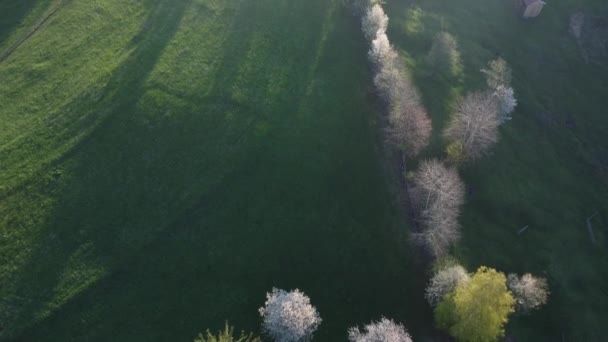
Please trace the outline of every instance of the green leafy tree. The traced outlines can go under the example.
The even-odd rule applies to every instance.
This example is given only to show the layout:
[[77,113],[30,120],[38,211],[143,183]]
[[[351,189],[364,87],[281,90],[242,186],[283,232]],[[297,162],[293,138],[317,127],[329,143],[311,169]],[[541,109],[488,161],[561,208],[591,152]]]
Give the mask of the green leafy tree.
[[250,333],[248,334],[241,332],[240,336],[236,337],[234,333],[234,327],[231,327],[226,321],[225,327],[223,331],[218,332],[217,336],[212,334],[208,329],[205,334],[200,334],[193,342],[261,342],[261,338],[255,337]]
[[504,274],[488,267],[480,267],[468,282],[461,283],[452,294],[445,297],[435,310],[435,320],[439,328],[446,330],[460,341],[475,342],[482,342],[493,341],[504,335],[504,326],[508,320],[508,316],[514,312],[514,300],[506,285],[506,278]]

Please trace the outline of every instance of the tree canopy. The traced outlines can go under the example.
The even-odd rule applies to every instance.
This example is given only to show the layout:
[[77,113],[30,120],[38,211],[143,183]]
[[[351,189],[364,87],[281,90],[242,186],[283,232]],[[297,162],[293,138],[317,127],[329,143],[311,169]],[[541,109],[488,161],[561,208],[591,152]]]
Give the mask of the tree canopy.
[[470,280],[457,287],[455,291],[440,302],[435,311],[435,317],[438,327],[446,330],[460,341],[481,342],[494,340],[504,335],[504,326],[508,320],[508,316],[514,312],[514,300],[506,285],[506,278],[504,274],[488,267],[480,267]]

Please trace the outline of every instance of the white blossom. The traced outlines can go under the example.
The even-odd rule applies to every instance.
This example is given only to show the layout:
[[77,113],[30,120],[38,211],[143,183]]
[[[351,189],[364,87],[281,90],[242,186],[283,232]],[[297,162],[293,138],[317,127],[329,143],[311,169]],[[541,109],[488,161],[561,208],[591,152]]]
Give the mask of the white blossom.
[[289,292],[279,289],[273,288],[271,293],[267,293],[267,299],[264,307],[259,308],[259,312],[263,319],[262,329],[264,333],[271,337],[277,342],[296,342],[309,341],[321,322],[321,319],[315,307],[310,304],[310,299],[303,293],[297,289]]
[[385,13],[383,9],[380,5],[377,4],[372,7],[368,9],[365,15],[362,19],[362,28],[365,38],[370,41],[374,40],[378,35],[386,33],[386,31],[388,24],[388,17]]
[[425,291],[425,296],[430,305],[434,307],[440,302],[441,302],[446,295],[453,292],[458,286],[468,281],[469,279],[469,275],[463,267],[459,265],[448,267],[437,272],[431,279]]
[[498,118],[500,125],[512,119],[512,114],[514,110],[517,105],[517,101],[515,97],[513,88],[504,86],[505,85],[498,85],[493,94],[496,98],[498,102]]
[[394,68],[397,58],[397,54],[391,44],[386,34],[387,33],[379,33],[374,40],[372,40],[370,51],[368,53],[368,58],[376,68],[381,69],[390,68]]
[[402,324],[398,324],[393,321],[383,317],[380,321],[371,323],[365,326],[363,331],[360,331],[358,327],[353,327],[348,330],[349,342],[412,342],[411,337]]
[[524,312],[538,308],[546,303],[549,293],[546,278],[536,277],[528,273],[519,278],[516,274],[509,274],[507,280],[507,286],[512,293],[516,301],[517,307],[519,310]]

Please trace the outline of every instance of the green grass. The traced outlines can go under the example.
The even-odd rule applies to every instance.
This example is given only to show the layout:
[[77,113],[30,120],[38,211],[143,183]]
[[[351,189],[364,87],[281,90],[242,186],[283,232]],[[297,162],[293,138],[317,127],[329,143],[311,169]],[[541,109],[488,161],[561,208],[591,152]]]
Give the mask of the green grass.
[[[427,155],[440,155],[445,143],[439,133],[459,96],[485,86],[479,69],[498,54],[504,57],[513,68],[514,86],[519,102],[513,121],[501,127],[501,140],[490,156],[462,171],[469,189],[468,201],[462,218],[463,238],[454,253],[472,270],[484,264],[508,272],[531,272],[548,277],[552,293],[548,306],[530,316],[514,318],[506,331],[520,341],[555,341],[564,338],[568,341],[600,341],[606,336],[608,317],[608,258],[606,237],[608,224],[608,176],[605,170],[608,152],[608,122],[604,114],[608,65],[585,65],[575,42],[568,32],[569,16],[575,12],[606,13],[605,3],[599,0],[550,2],[537,19],[528,21],[517,18],[507,1],[449,1],[431,0],[411,9],[405,2],[389,1],[387,11],[391,20],[389,35],[399,48],[410,56],[409,63],[434,122],[435,136]],[[442,29],[452,33],[459,41],[462,57],[463,73],[453,79],[430,78],[424,59],[434,35]],[[593,223],[598,244],[593,246],[588,235],[585,219],[596,211],[600,213]],[[531,227],[519,237],[516,231],[527,225]]]
[[399,210],[395,207],[380,158],[375,111],[365,98],[371,77],[365,61],[366,47],[355,19],[336,1],[147,0],[143,1],[84,0],[68,2],[49,22],[0,65],[0,294],[1,336],[20,341],[188,341],[206,329],[219,330],[227,319],[239,329],[259,331],[257,311],[270,287],[299,288],[309,294],[325,320],[317,334],[319,340],[344,340],[347,327],[386,315],[405,322],[416,335],[430,330],[430,313],[420,295],[425,277],[415,275]]
[[[220,329],[227,318],[239,330],[259,331],[257,311],[270,287],[299,288],[309,294],[324,320],[316,336],[318,341],[345,341],[347,327],[385,316],[404,322],[416,339],[433,334],[430,310],[422,298],[426,272],[414,263],[400,209],[394,205],[389,171],[383,166],[377,114],[370,91],[371,75],[366,62],[366,46],[356,20],[335,0],[138,0],[71,0],[0,66],[0,338],[23,341],[191,341],[199,331]],[[435,137],[425,156],[440,156],[444,145],[440,132],[454,103],[465,93],[484,86],[479,69],[498,53],[513,66],[515,88],[520,104],[511,122],[501,128],[501,140],[492,155],[462,171],[470,191],[462,220],[464,237],[453,253],[471,270],[482,264],[508,272],[530,272],[548,276],[552,292],[549,305],[527,317],[514,317],[506,332],[521,341],[596,341],[605,336],[608,317],[606,232],[608,213],[606,174],[596,165],[606,163],[608,122],[602,113],[608,75],[607,66],[585,65],[567,31],[568,15],[577,10],[596,12],[606,8],[600,0],[553,2],[533,21],[519,20],[502,0],[423,1],[419,8],[410,8],[407,1],[390,0],[385,6],[391,20],[388,34],[408,63],[434,121]],[[460,40],[463,71],[451,79],[432,78],[424,60],[433,35],[443,28]],[[17,40],[45,12],[50,0],[0,3],[0,50]],[[601,214],[593,221],[598,244],[591,246],[584,219],[597,210]],[[515,232],[526,224],[531,227],[519,237]]]

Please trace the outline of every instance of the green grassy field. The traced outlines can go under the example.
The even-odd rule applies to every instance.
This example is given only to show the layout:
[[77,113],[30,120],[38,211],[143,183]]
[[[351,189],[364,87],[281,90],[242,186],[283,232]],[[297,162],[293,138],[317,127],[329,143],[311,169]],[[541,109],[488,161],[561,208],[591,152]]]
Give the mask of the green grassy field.
[[[23,341],[189,341],[204,328],[219,329],[227,318],[240,329],[259,331],[257,311],[270,287],[299,288],[309,295],[324,319],[315,341],[345,341],[347,327],[386,315],[405,323],[416,338],[433,334],[431,314],[421,295],[427,277],[412,255],[401,210],[395,206],[390,173],[384,163],[365,44],[356,19],[336,0],[137,0],[71,0],[0,65],[0,339]],[[608,67],[584,64],[573,39],[568,34],[568,16],[578,9],[593,13],[607,8],[598,0],[553,2],[536,21],[520,21],[503,1],[425,1],[413,8],[405,1],[390,0],[385,7],[391,19],[389,35],[408,62],[435,124],[435,139],[426,156],[441,155],[442,141],[439,133],[457,97],[484,84],[479,69],[498,53],[511,64],[520,105],[511,122],[500,129],[502,138],[493,155],[463,170],[470,192],[462,221],[464,236],[454,252],[470,270],[482,264],[508,272],[531,272],[548,276],[552,293],[549,305],[531,316],[514,318],[506,332],[521,341],[599,341],[608,332],[608,256],[606,249],[608,190],[606,175],[597,165],[606,162],[608,120],[602,114]],[[0,52],[21,38],[54,1],[35,0],[0,3]],[[430,78],[424,59],[433,35],[443,29],[453,33],[461,44],[463,73],[453,80]],[[594,222],[597,245],[590,244],[584,218],[599,210]],[[518,237],[516,231],[527,224],[530,230]]]
[[365,98],[371,77],[365,59],[366,47],[356,22],[337,1],[150,0],[146,1],[71,1],[0,66],[0,133],[1,197],[0,292],[2,335],[24,341],[190,341],[201,330],[220,328],[226,318],[238,327],[259,332],[258,308],[272,286],[303,289],[325,318],[317,335],[320,340],[343,340],[347,327],[386,315],[408,322],[415,333],[426,333],[431,315],[419,295],[425,278],[415,277],[398,209],[394,206],[381,161],[374,110]]

